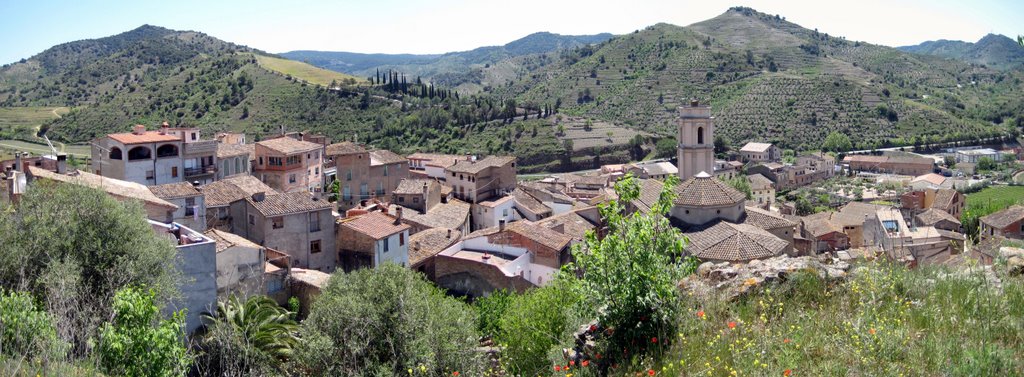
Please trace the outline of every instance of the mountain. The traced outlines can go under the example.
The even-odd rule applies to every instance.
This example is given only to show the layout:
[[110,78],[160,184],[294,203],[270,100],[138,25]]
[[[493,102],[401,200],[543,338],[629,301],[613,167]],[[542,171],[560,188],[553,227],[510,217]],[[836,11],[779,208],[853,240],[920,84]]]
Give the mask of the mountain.
[[898,47],[902,51],[918,54],[939,56],[947,58],[956,59],[1003,69],[1019,68],[1024,62],[1024,47],[1014,40],[1002,35],[988,34],[975,43],[959,41],[941,40],[924,42],[918,45]]
[[527,55],[545,53],[602,42],[612,37],[609,33],[590,35],[562,35],[546,32],[537,32],[501,46],[486,46],[467,51],[438,54],[417,55],[413,54],[367,54],[348,52],[308,51],[293,51],[279,54],[287,58],[306,62],[319,67],[363,77],[375,76],[377,72],[396,71],[441,83],[447,86],[457,86],[465,83],[479,81],[480,70],[491,65]]
[[769,15],[738,6],[715,18],[684,27],[660,24],[595,45],[575,49],[492,90],[495,95],[516,98],[522,104],[561,103],[562,114],[592,117],[667,136],[674,135],[675,109],[694,97],[712,103],[718,133],[736,145],[753,140],[769,141],[796,150],[816,149],[827,134],[835,130],[849,134],[859,148],[866,148],[1007,134],[1014,129],[1005,123],[1011,119],[1024,126],[1024,100],[1020,99],[1022,73],[1018,71],[1005,72],[953,60],[907,53],[893,48],[854,41],[801,27],[776,15]]

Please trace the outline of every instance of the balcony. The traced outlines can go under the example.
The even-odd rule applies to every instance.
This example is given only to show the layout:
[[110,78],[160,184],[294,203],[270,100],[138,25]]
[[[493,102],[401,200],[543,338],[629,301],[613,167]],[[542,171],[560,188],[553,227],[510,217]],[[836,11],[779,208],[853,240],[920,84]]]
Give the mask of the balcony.
[[204,140],[184,144],[184,157],[199,157],[212,156],[216,155],[218,143],[216,140]]
[[216,173],[217,169],[216,165],[206,165],[208,166],[196,167],[188,167],[184,168],[184,173],[185,177],[194,177],[212,174]]

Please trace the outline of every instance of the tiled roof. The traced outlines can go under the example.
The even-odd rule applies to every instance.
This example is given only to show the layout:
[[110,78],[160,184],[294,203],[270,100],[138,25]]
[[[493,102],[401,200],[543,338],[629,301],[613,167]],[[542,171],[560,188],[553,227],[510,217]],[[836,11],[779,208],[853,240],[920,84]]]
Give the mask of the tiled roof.
[[659,175],[673,175],[678,174],[678,169],[675,165],[671,163],[666,161],[661,161],[663,162],[647,163],[638,164],[639,167],[644,170],[647,174],[656,176]]
[[659,199],[664,186],[662,182],[652,179],[644,179],[639,181],[640,189],[638,197],[631,203],[642,213],[648,213],[652,207],[656,204]]
[[938,174],[932,173],[928,173],[930,174],[926,174],[916,177],[911,181],[915,183],[918,182],[927,182],[936,186],[941,185],[946,181],[946,177]]
[[677,195],[675,202],[676,205],[685,206],[720,206],[735,205],[743,202],[746,198],[745,194],[741,192],[721,181],[708,175],[707,173],[703,173],[688,179],[680,184],[675,188]]
[[580,184],[594,186],[606,186],[609,182],[609,178],[605,176],[598,176],[574,174],[569,173],[556,176],[561,180],[574,186]]
[[516,157],[510,156],[489,156],[481,160],[475,162],[463,160],[458,161],[446,170],[452,172],[474,174],[478,173],[488,168],[497,168],[514,162]]
[[952,202],[954,198],[958,193],[956,190],[950,189],[940,189],[936,191],[935,197],[933,201],[932,208],[936,208],[948,211],[952,208]]
[[503,196],[489,199],[485,201],[479,202],[478,205],[490,208],[494,208],[511,200],[514,200],[514,197],[506,195],[507,196]]
[[[421,225],[427,228],[439,228],[460,229],[467,220],[471,208],[471,204],[455,199],[451,199],[446,203],[440,203],[428,210],[424,215],[412,210],[404,210],[403,215],[403,221]],[[388,211],[394,211],[398,206],[392,205]]]
[[104,191],[113,196],[122,198],[139,200],[146,203],[160,206],[177,210],[178,206],[163,199],[155,195],[144,185],[138,183],[103,177],[99,175],[77,170],[73,171],[71,175],[59,174],[34,166],[28,166],[29,174],[38,179],[47,179],[55,181],[76,184],[99,189]]
[[932,165],[934,164],[934,160],[924,157],[900,156],[891,156],[885,155],[881,156],[861,155],[848,155],[844,157],[843,161],[848,163],[852,162],[869,163],[894,163],[909,164]]
[[258,178],[248,175],[238,175],[236,176],[228,177],[200,187],[199,189],[205,196],[205,204],[207,208],[226,206],[235,201],[243,199],[259,192],[264,192],[268,196],[278,194],[274,189],[261,182]]
[[833,232],[842,232],[842,228],[833,223],[832,218],[833,212],[823,212],[805,216],[802,220],[802,225],[804,229],[810,233],[812,237],[817,238]]
[[765,143],[749,142],[743,146],[740,150],[740,152],[754,152],[758,153],[767,151],[773,145],[769,143]]
[[584,239],[586,233],[591,230],[596,229],[597,225],[578,214],[578,210],[568,212],[564,213],[540,220],[536,224],[543,227],[552,228],[561,226],[562,230],[558,232],[571,237],[574,241],[580,241]]
[[404,157],[388,150],[374,150],[369,153],[371,165],[387,165],[405,162],[408,160]]
[[353,218],[342,220],[340,226],[345,229],[363,234],[373,239],[378,240],[386,238],[392,235],[406,230],[410,228],[408,224],[400,223],[396,224],[396,217],[380,212],[371,212]]
[[108,137],[121,143],[126,145],[133,144],[137,144],[161,142],[166,142],[181,141],[181,137],[169,134],[163,134],[159,131],[146,131],[142,134],[128,133],[121,133],[109,134]]
[[773,184],[773,182],[767,178],[760,174],[755,174],[749,175],[747,177],[750,183],[751,189],[755,190],[759,190],[771,188]]
[[181,182],[177,183],[173,183],[153,186],[148,186],[149,190],[156,196],[166,200],[175,199],[198,196],[202,194],[191,184],[186,182]]
[[887,206],[854,201],[846,204],[836,213],[833,214],[832,220],[839,226],[858,226],[863,225],[866,219],[875,217],[878,210],[887,209]]
[[416,159],[417,160],[425,160],[424,165],[443,168],[447,168],[455,164],[457,160],[465,157],[463,156],[457,155],[422,153],[414,153],[406,157],[410,160]]
[[256,202],[250,195],[245,199],[258,211],[266,217],[279,216],[289,214],[329,209],[333,208],[332,204],[322,199],[314,199],[313,195],[308,192],[303,191],[277,194],[265,196],[263,200]]
[[310,142],[297,140],[286,136],[267,140],[260,141],[255,144],[257,144],[283,154],[293,154],[320,149],[322,145]]
[[779,255],[788,247],[788,243],[757,227],[745,224],[734,224],[723,221],[718,221],[713,225],[694,232],[685,233],[690,242],[687,251],[699,259],[738,262],[771,257]]
[[[573,237],[556,231],[546,226],[542,226],[526,220],[509,223],[505,227],[505,232],[509,232],[518,234],[527,239],[555,250],[560,250],[568,246]],[[501,233],[498,226],[489,228],[481,229],[471,233],[463,238],[468,239],[486,236]]]
[[786,227],[795,227],[795,223],[771,212],[759,208],[747,206],[745,209],[745,216],[742,223],[752,225],[765,230],[776,229]]
[[247,155],[249,159],[253,159],[255,146],[252,144],[234,144],[218,143],[216,155],[218,159],[242,155]]
[[361,153],[366,151],[364,147],[358,144],[351,142],[341,142],[328,145],[325,152],[328,156],[343,155],[348,154]]
[[434,256],[457,242],[461,236],[461,232],[457,230],[453,230],[445,228],[433,228],[416,233],[409,237],[409,265],[414,268],[421,263]]
[[518,187],[510,194],[515,198],[515,206],[527,209],[535,214],[542,215],[551,213],[552,209],[548,207],[524,190]]
[[208,237],[216,242],[216,252],[222,252],[222,251],[237,245],[238,246],[249,248],[262,249],[263,247],[240,236],[228,232],[215,229],[211,229],[203,233]]
[[1024,206],[1014,205],[1008,208],[980,218],[981,222],[993,227],[1001,229],[1006,227],[1024,218]]
[[940,209],[930,208],[916,215],[915,218],[923,225],[928,226],[932,226],[942,221],[949,221],[958,225],[962,224],[959,220],[950,214]]
[[332,275],[316,270],[297,268],[294,267],[289,270],[289,278],[294,280],[299,283],[314,287],[318,289],[322,289],[326,287]]
[[432,179],[415,179],[405,178],[400,181],[398,187],[392,192],[395,194],[418,194],[423,193],[423,187],[426,186],[430,188],[440,184],[438,182]]

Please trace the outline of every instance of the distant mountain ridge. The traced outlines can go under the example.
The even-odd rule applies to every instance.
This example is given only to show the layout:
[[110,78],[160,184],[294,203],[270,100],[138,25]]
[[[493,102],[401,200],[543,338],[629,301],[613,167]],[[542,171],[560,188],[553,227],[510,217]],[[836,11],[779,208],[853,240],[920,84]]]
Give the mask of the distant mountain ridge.
[[359,76],[367,77],[375,74],[378,69],[383,71],[392,70],[399,71],[410,75],[430,78],[437,75],[461,72],[479,66],[497,63],[507,59],[532,54],[552,52],[558,50],[603,42],[614,36],[609,33],[590,35],[563,35],[547,32],[538,32],[500,46],[486,46],[467,51],[453,52],[441,54],[371,54],[348,52],[314,51],[305,50],[285,52],[278,55],[291,59],[303,61],[319,67]]
[[1024,48],[1017,41],[1004,35],[988,34],[975,43],[961,41],[945,40],[927,41],[917,45],[897,47],[899,50],[917,54],[938,56],[948,58],[963,60],[968,62],[1006,69],[1020,67],[1024,62]]

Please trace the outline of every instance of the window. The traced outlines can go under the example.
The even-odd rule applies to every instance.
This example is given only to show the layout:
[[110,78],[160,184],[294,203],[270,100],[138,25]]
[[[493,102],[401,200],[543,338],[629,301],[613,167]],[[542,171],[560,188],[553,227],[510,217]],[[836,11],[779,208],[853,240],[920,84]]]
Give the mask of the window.
[[313,254],[319,253],[322,251],[321,248],[321,241],[319,240],[314,240],[310,242],[310,253]]
[[151,170],[147,170],[146,173],[146,179],[149,180],[155,179],[155,171]]
[[133,148],[128,151],[128,161],[151,159],[151,150],[148,148],[142,146]]
[[697,132],[697,143],[700,144],[704,144],[704,132],[703,127],[698,127]]
[[346,173],[346,181],[351,181],[352,179],[352,172],[350,168]]
[[294,174],[289,174],[289,183],[295,183],[296,181],[296,175]]
[[387,238],[381,240],[382,244],[382,252],[385,253],[389,252],[389,243]]
[[417,196],[418,197],[413,197],[413,203],[419,203],[419,197]]
[[381,182],[378,182],[377,195],[384,195],[384,188],[382,180]]
[[261,155],[258,159],[258,163],[260,166],[264,165],[263,158]]
[[301,162],[301,158],[300,154],[295,156],[288,156],[287,159],[287,165],[293,165],[300,164]]
[[361,198],[365,198],[369,197],[368,185],[366,183],[362,183],[360,186],[360,192]]
[[404,233],[399,233],[399,246],[404,246],[405,244],[405,237]]
[[508,209],[506,208],[502,210],[502,217],[508,217]]
[[250,225],[255,225],[255,220],[254,215],[250,215],[249,214],[248,219]]
[[[404,203],[405,201],[405,197],[403,196],[399,196],[398,199],[399,203]],[[414,201],[415,203],[415,199],[414,197]]]
[[276,217],[272,218],[273,225],[273,229],[280,229],[284,227],[284,224],[283,217]]
[[321,230],[320,223],[320,219],[319,212],[310,212],[309,215],[309,232],[317,232]]
[[193,216],[195,212],[195,198],[185,198],[185,216]]
[[110,149],[109,154],[109,158],[113,160],[121,160],[122,158],[122,151],[119,147],[114,147]]
[[388,176],[388,165],[384,165],[383,176]]
[[242,161],[240,158],[236,158],[235,161],[235,172],[241,173],[243,172],[242,165]]
[[175,145],[169,144],[165,144],[158,147],[157,152],[157,158],[170,157],[178,157],[178,149]]
[[282,159],[279,157],[268,157],[268,164],[271,166],[283,166]]
[[315,175],[319,175],[320,171],[319,167],[316,167],[315,170]]
[[171,168],[171,175],[173,178],[177,178],[178,176],[178,167],[176,166],[172,167]]
[[350,186],[344,186],[342,192],[343,201],[344,200],[351,200],[351,191],[349,187]]

